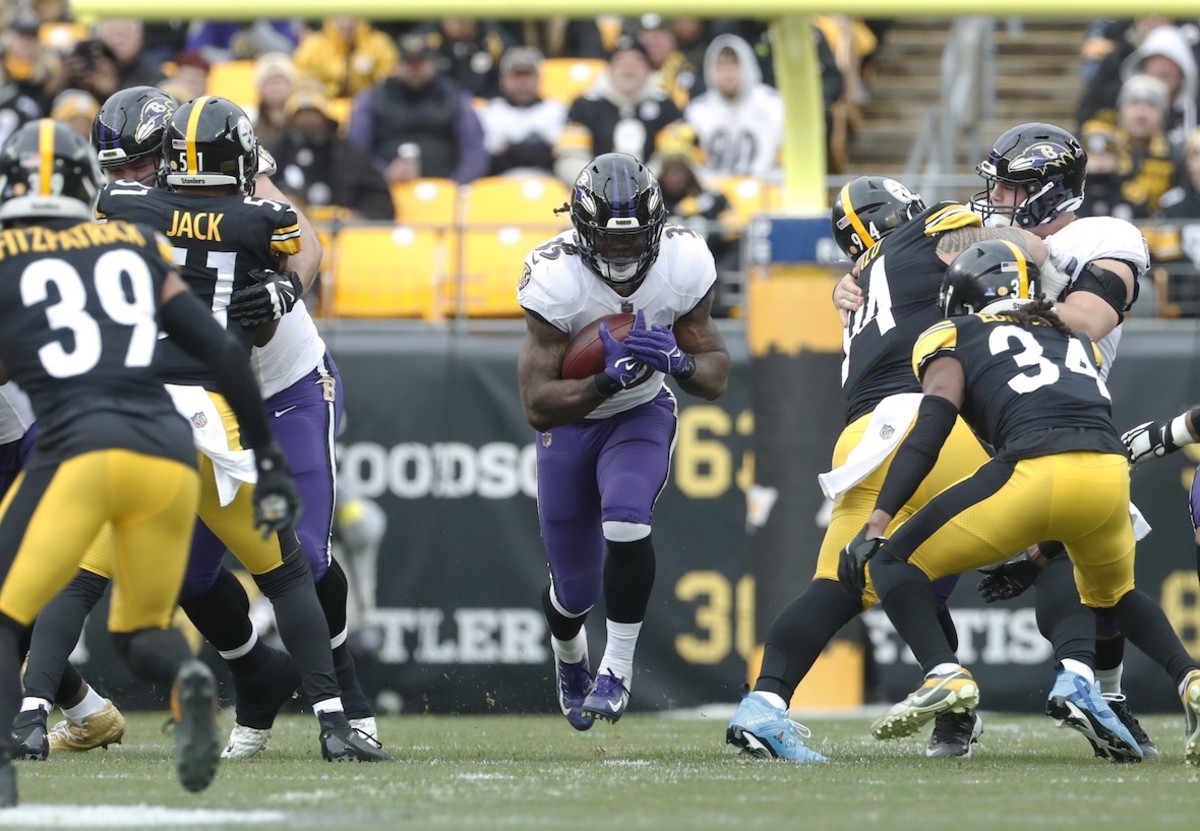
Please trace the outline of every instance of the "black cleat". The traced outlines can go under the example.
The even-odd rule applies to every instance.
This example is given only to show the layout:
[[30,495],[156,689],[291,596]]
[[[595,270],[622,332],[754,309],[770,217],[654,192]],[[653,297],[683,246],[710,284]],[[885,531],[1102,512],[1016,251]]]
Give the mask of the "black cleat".
[[947,712],[936,717],[930,742],[926,751],[926,757],[953,757],[970,758],[971,748],[983,731],[982,719],[975,711],[969,710],[961,713]]
[[175,761],[178,778],[187,791],[198,792],[208,787],[216,775],[222,745],[219,734],[216,715],[218,707],[217,684],[214,676],[207,666],[197,660],[189,660],[181,668],[172,687],[171,710],[175,725]]
[[13,758],[21,760],[36,761],[46,760],[49,755],[49,743],[47,725],[47,713],[39,707],[29,710],[22,711],[15,717],[12,730],[13,747]]
[[300,683],[300,676],[290,656],[281,650],[267,646],[268,656],[261,666],[249,674],[232,674],[235,698],[236,724],[262,730],[270,728],[283,705],[292,698]]
[[1143,761],[1151,762],[1160,760],[1161,755],[1153,741],[1142,727],[1130,708],[1125,695],[1121,694],[1104,694],[1103,697],[1108,703],[1113,712],[1127,728],[1138,744],[1143,754]]
[[320,718],[322,729],[320,740],[323,760],[333,762],[389,762],[395,760],[378,742],[360,730],[350,727],[343,713],[323,714]]

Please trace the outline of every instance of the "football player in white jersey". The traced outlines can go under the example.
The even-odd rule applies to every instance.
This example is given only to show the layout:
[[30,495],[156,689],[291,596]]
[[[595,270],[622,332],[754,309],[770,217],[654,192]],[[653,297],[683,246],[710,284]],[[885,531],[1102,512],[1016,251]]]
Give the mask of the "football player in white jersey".
[[[230,317],[250,327],[278,319],[275,337],[252,353],[252,362],[288,464],[302,493],[304,512],[297,530],[329,628],[333,659],[343,706],[352,727],[370,739],[362,755],[380,756],[373,708],[362,690],[347,642],[348,583],[342,568],[330,555],[335,486],[333,444],[342,418],[344,398],[337,368],[300,297],[314,282],[323,253],[315,231],[302,212],[296,210],[303,248],[289,259],[289,271],[263,272],[260,282],[233,295],[228,309]],[[231,665],[238,705],[236,722],[223,756],[244,759],[264,748],[276,712],[296,687],[297,673],[288,656],[261,643],[245,612],[250,605],[240,581],[222,565],[224,547],[202,523],[198,523],[182,598],[192,619]],[[104,567],[85,560],[85,569],[43,613],[31,647],[27,684],[33,686],[14,725],[24,758],[44,758],[49,749],[84,750],[118,740],[125,722],[114,706],[86,686],[66,661],[87,613],[107,587]],[[93,140],[109,179],[156,183],[164,125],[176,104],[155,87],[135,87],[120,91],[106,102],[93,126]],[[285,199],[269,178],[276,170],[273,158],[261,146],[255,192],[270,199]],[[53,700],[63,704],[68,716],[45,740],[45,714]],[[68,698],[62,694],[78,687],[79,693]]]
[[[987,227],[1021,227],[1044,239],[1050,257],[1042,269],[1042,286],[1047,296],[1056,299],[1055,310],[1063,321],[1098,344],[1104,359],[1101,376],[1106,377],[1116,356],[1123,317],[1137,298],[1137,279],[1149,269],[1148,248],[1139,230],[1129,222],[1107,217],[1075,218],[1074,210],[1083,202],[1087,154],[1072,134],[1056,126],[1032,121],[1012,128],[999,137],[977,169],[987,187],[971,199],[971,207],[982,216]],[[1070,565],[1060,544],[1048,541],[1010,562],[989,570],[979,588],[987,602],[1015,597],[1038,580],[1037,612],[1040,631],[1055,645],[1056,660],[1083,646],[1093,626],[1091,615],[1079,605]],[[1095,678],[1114,712],[1136,738],[1146,759],[1158,758],[1158,751],[1131,711],[1120,688],[1124,638],[1103,616],[1097,623]],[[940,715],[929,748],[948,756],[951,749],[965,755],[972,739],[973,713]],[[845,276],[835,289],[834,300],[843,316],[860,306],[862,292],[851,275]],[[938,581],[939,598],[944,602],[957,580]],[[1098,756],[1112,758],[1107,749],[1089,737]],[[944,604],[941,617],[943,628],[954,628]]]
[[[716,276],[713,259],[703,239],[684,227],[668,225],[659,184],[649,170],[632,156],[610,152],[588,162],[575,181],[570,206],[573,228],[537,247],[527,256],[517,295],[526,315],[527,331],[518,362],[520,396],[527,419],[537,432],[538,513],[551,579],[541,598],[551,633],[559,706],[573,728],[586,731],[597,718],[617,722],[627,706],[633,681],[633,656],[653,585],[656,564],[650,524],[655,500],[665,485],[676,431],[677,406],[664,377],[670,374],[685,392],[711,400],[725,392],[731,361],[711,316]],[[622,312],[637,313],[637,323],[622,342],[614,339],[603,324],[600,329],[605,355],[604,368],[588,379],[563,379],[562,359],[572,337],[601,316]],[[602,593],[607,610],[605,652],[594,672],[588,654],[585,618]]]

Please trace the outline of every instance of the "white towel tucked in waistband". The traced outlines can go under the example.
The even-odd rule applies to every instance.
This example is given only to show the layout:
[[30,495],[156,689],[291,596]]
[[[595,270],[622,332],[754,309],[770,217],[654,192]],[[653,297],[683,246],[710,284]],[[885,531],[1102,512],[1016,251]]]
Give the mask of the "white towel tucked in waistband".
[[1136,540],[1141,541],[1151,532],[1152,528],[1134,503],[1130,502],[1129,510],[1134,530]]
[[220,504],[223,507],[231,503],[236,496],[241,483],[256,483],[257,477],[254,453],[250,450],[231,450],[225,428],[215,404],[203,387],[166,384],[166,388],[173,400],[176,410],[188,420],[192,427],[193,441],[197,449],[212,460]]
[[874,410],[861,440],[849,453],[845,462],[838,468],[818,476],[823,492],[827,498],[837,501],[849,490],[860,483],[879,467],[900,442],[916,417],[923,394],[919,393],[894,394],[882,400]]

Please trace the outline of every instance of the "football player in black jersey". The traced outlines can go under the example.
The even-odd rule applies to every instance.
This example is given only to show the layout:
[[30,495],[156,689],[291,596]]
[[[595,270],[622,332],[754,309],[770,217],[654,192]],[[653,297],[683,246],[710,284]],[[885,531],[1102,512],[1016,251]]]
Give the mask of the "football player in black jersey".
[[[182,276],[209,305],[214,318],[227,325],[231,295],[256,284],[252,270],[285,271],[289,255],[298,251],[302,233],[295,212],[287,205],[253,195],[259,160],[257,140],[246,116],[234,103],[219,97],[204,96],[181,106],[166,124],[162,146],[162,189],[121,181],[104,188],[97,203],[96,216],[140,219],[161,229],[172,243]],[[221,485],[222,477],[239,478],[236,459],[228,465],[222,448],[201,454],[202,488],[200,518],[215,537],[196,537],[189,571],[207,572],[209,563],[219,562],[226,546],[239,558],[274,605],[281,636],[301,672],[301,689],[322,722],[321,745],[324,758],[381,761],[392,759],[372,738],[350,726],[343,707],[326,625],[307,562],[295,533],[259,540],[245,520],[244,494],[233,495]],[[158,366],[177,401],[213,402],[216,417],[228,427],[224,403],[210,393],[205,372],[167,342]],[[260,325],[230,325],[248,355],[251,346],[267,343],[278,321],[268,315]],[[200,629],[220,628],[224,611],[212,603],[193,604],[185,591],[182,603],[191,617],[216,615]],[[235,454],[239,450],[236,433],[226,429],[225,443]],[[205,425],[192,418],[197,430]]]
[[[67,661],[87,615],[102,596],[111,574],[110,540],[104,532],[89,551],[77,577],[47,606],[34,628],[25,675],[26,697],[14,727],[20,758],[45,759],[50,750],[82,751],[121,740],[125,719],[111,702],[98,696]],[[316,581],[318,596],[329,625],[336,672],[350,723],[375,739],[374,712],[363,691],[345,638],[348,585],[340,565],[327,554],[332,513],[333,471],[318,449],[330,445],[329,431],[336,435],[341,405],[340,380],[331,356],[326,351],[313,371],[268,399],[267,407],[291,413],[278,437],[307,508],[297,529]],[[243,759],[264,747],[276,713],[299,683],[290,656],[260,641],[246,613],[250,603],[239,580],[216,561],[213,568],[189,569],[183,597],[185,609],[201,632],[228,661],[234,683],[237,721],[223,756]],[[163,164],[162,145],[166,125],[177,103],[155,87],[132,87],[114,94],[104,103],[93,124],[92,140],[109,180],[156,184]],[[246,325],[279,318],[291,311],[300,293],[311,285],[321,261],[321,246],[303,213],[296,211],[304,240],[302,250],[289,257],[289,270],[249,272],[256,280],[230,297],[229,317]],[[260,147],[256,194],[283,199],[269,178],[274,169],[270,156]],[[52,702],[60,704],[67,718],[49,732],[45,721]],[[214,556],[218,545],[206,527],[198,525],[195,538]],[[321,380],[320,395],[313,397],[313,379]]]
[[[1045,297],[1023,304],[1013,299],[1030,295],[1035,269],[1013,245],[1015,268],[993,269],[996,258],[983,245],[966,250],[946,273],[939,303],[948,320],[925,331],[912,352],[912,367],[922,386],[920,416],[894,456],[868,523],[842,554],[839,574],[851,593],[863,590],[868,567],[885,611],[927,675],[914,693],[877,719],[871,730],[878,739],[907,736],[941,712],[973,708],[979,701],[978,684],[959,663],[938,619],[932,579],[992,563],[1044,539],[1061,541],[1073,565],[1080,599],[1089,608],[1109,610],[1123,634],[1171,674],[1184,703],[1188,730],[1184,752],[1186,764],[1200,766],[1200,665],[1191,658],[1156,601],[1134,588],[1135,539],[1129,509],[1129,467],[1125,449],[1111,422],[1111,399],[1099,374],[1100,352],[1090,340],[1066,327]],[[887,528],[933,467],[960,414],[996,453],[979,471],[935,496],[887,539]],[[1126,761],[1140,761],[1143,754],[1135,738],[1105,704],[1097,686],[1063,665],[1048,706],[1063,708],[1058,717],[1097,719],[1122,742],[1109,737],[1113,752]]]
[[[215,775],[220,747],[215,721],[216,683],[210,671],[193,657],[183,637],[169,626],[183,576],[200,487],[190,433],[162,386],[154,363],[160,326],[186,354],[199,360],[226,396],[247,447],[254,449],[258,483],[251,501],[254,523],[268,532],[278,532],[293,523],[298,507],[295,491],[262,411],[259,391],[245,356],[228,335],[212,321],[170,263],[168,242],[150,227],[117,221],[103,227],[91,221],[91,204],[102,182],[95,155],[88,144],[65,126],[46,119],[15,131],[0,153],[0,356],[4,372],[29,394],[40,429],[36,449],[0,507],[0,565],[6,575],[0,593],[0,723],[10,723],[20,701],[18,645],[23,631],[49,599],[72,578],[88,545],[107,522],[113,529],[116,574],[109,623],[118,650],[136,674],[172,686],[172,709],[176,722],[176,766],[182,784],[191,791],[205,789]],[[16,804],[11,734],[6,731],[0,746],[0,804]]]
[[[1006,239],[1026,245],[1044,260],[1045,248],[1031,233],[1018,229],[984,229],[979,218],[964,206],[949,201],[927,208],[906,186],[889,178],[870,176],[853,180],[841,189],[832,212],[833,233],[841,248],[859,264],[867,300],[851,315],[844,339],[843,386],[847,401],[847,424],[834,449],[833,472],[823,477],[823,486],[837,501],[819,554],[815,577],[778,615],[766,635],[762,664],[753,691],[745,697],[727,728],[726,741],[762,756],[808,761],[820,756],[805,748],[786,711],[792,694],[836,632],[875,601],[871,586],[862,597],[850,598],[837,580],[838,554],[868,519],[898,442],[913,419],[920,387],[909,366],[911,350],[921,332],[939,319],[936,303],[945,268],[963,249],[982,239]],[[943,454],[933,472],[896,518],[901,522],[942,489],[977,470],[988,455],[967,426],[959,420],[948,442],[953,450]],[[847,464],[851,450],[861,445],[878,450],[865,468]]]

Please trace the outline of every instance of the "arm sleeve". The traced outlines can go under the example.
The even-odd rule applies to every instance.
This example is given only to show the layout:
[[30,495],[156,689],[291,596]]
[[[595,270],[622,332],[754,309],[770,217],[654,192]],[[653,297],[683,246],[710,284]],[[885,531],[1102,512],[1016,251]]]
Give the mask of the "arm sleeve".
[[159,316],[163,329],[185,352],[206,364],[237,417],[244,445],[251,449],[266,447],[274,441],[268,425],[259,388],[248,362],[235,340],[212,318],[211,313],[191,292],[181,292],[161,307]]
[[922,399],[914,426],[897,451],[891,463],[876,503],[876,508],[894,517],[912,496],[933,467],[937,460],[939,452],[954,426],[957,410],[951,402],[938,396],[926,395]]

